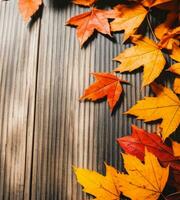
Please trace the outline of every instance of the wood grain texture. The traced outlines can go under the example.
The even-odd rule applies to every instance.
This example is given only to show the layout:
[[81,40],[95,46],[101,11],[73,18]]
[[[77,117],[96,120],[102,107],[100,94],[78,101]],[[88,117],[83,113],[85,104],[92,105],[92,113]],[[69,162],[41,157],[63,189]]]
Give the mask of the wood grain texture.
[[16,1],[10,1],[8,2],[0,2],[0,44],[1,48],[0,59],[0,199],[12,199],[16,200],[25,199],[29,199],[30,195],[31,172],[32,158],[33,137],[35,106],[36,77],[37,71],[38,44],[39,30],[39,20],[30,30],[26,24],[24,23],[19,15]]
[[120,169],[121,168],[120,149],[116,143],[116,138],[130,133],[130,127],[131,123],[142,126],[150,131],[151,127],[122,114],[138,100],[149,94],[149,87],[141,91],[141,77],[140,72],[129,74],[122,74],[123,78],[131,83],[131,85],[124,84],[124,97],[115,113],[111,116],[109,109],[106,102],[97,103],[87,102],[80,102],[78,98],[82,95],[83,91],[94,79],[90,76],[90,72],[110,72],[118,65],[111,60],[126,47],[122,42],[121,35],[117,34],[115,35],[117,42],[112,42],[107,38],[99,34],[89,43],[87,47],[81,49],[74,30],[76,29],[64,26],[67,19],[88,9],[70,5],[62,8],[53,7],[51,3],[45,2],[42,19],[38,19],[33,25],[31,29],[24,23],[18,13],[16,2],[10,1],[8,2],[0,2],[0,44],[1,48],[0,59],[0,199],[10,199],[14,200],[25,199],[40,200],[40,199],[63,200],[71,200],[90,199],[87,195],[83,194],[81,187],[77,185],[75,177],[72,171],[72,166],[83,167],[96,170],[100,172],[104,171],[103,161]]

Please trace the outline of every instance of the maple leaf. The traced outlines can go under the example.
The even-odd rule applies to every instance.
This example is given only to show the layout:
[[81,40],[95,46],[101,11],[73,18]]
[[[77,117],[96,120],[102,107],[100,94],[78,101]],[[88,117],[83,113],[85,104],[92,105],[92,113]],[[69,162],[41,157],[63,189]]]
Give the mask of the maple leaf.
[[73,0],[73,3],[80,5],[87,6],[88,6],[88,7],[93,5],[96,1],[97,0]]
[[24,20],[24,21],[28,21],[32,16],[39,8],[40,5],[42,5],[42,0],[19,0],[19,9],[22,16]]
[[96,200],[119,200],[120,194],[120,193],[117,176],[118,174],[117,170],[110,166],[106,165],[106,176],[104,176],[98,173],[97,172],[79,168],[74,168],[74,171],[77,177],[78,182],[84,187],[83,191],[92,195],[96,197]]
[[120,31],[124,30],[125,31],[124,40],[125,41],[132,35],[134,34],[143,21],[148,12],[144,7],[139,4],[131,6],[123,5],[119,5],[114,8],[118,10],[121,12],[120,16],[113,21],[111,23],[111,31]]
[[173,168],[177,170],[180,170],[180,157],[179,153],[180,145],[174,142],[172,143],[173,145],[173,149],[170,147],[164,144],[161,138],[157,134],[153,133],[148,133],[148,132],[133,125],[132,126],[132,135],[123,137],[117,139],[118,144],[120,145],[125,152],[125,153],[130,154],[137,157],[138,158],[142,161],[144,161],[145,152],[145,148],[156,156],[163,166],[167,166],[169,163],[172,168]]
[[164,57],[161,51],[157,45],[151,40],[146,37],[138,36],[140,35],[136,35],[132,37],[132,42],[137,45],[132,47],[128,49],[127,49],[115,58],[113,59],[122,63],[121,64],[117,69],[116,67],[115,71],[125,72],[126,71],[130,71],[130,72],[142,66],[144,66],[144,70],[143,81],[142,85],[145,86],[149,84],[155,80],[160,74],[163,69],[166,62]]
[[167,88],[162,86],[155,83],[154,82],[151,86],[153,91],[156,95],[156,97],[145,97],[144,100],[141,100],[129,110],[125,114],[129,114],[137,116],[139,120],[140,119],[144,120],[146,122],[162,119],[162,122],[160,126],[162,129],[162,135],[163,139],[164,139],[170,135],[171,133],[175,131],[178,126],[180,122],[180,101],[178,97],[173,93],[173,91]]
[[166,184],[168,178],[169,172],[169,167],[165,168],[161,167],[156,157],[152,154],[146,150],[145,151],[145,163],[143,164],[139,159],[134,156],[130,155],[122,154],[123,156],[124,162],[124,166],[128,174],[119,174],[118,176],[120,180],[120,189],[124,195],[132,199],[141,200],[143,199],[154,200],[158,199],[162,192]]
[[86,89],[84,95],[80,98],[82,99],[86,99],[90,100],[95,101],[99,99],[103,98],[107,96],[107,100],[111,110],[111,113],[116,104],[119,99],[123,89],[120,83],[121,82],[127,82],[122,80],[121,79],[114,75],[109,73],[92,73],[96,80],[96,82],[92,84],[89,88]]
[[77,26],[77,35],[81,45],[82,46],[94,32],[95,30],[103,34],[105,34],[111,36],[111,32],[110,27],[108,20],[109,19],[114,18],[119,15],[118,14],[116,10],[102,10],[94,8],[92,8],[92,10],[79,15],[73,17],[67,21],[67,25]]

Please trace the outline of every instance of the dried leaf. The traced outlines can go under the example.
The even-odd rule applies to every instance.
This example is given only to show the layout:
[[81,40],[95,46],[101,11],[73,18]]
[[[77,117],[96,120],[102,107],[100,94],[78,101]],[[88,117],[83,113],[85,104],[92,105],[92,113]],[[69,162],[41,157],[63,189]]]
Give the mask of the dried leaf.
[[142,66],[144,66],[143,84],[141,85],[145,86],[149,84],[155,80],[160,74],[163,69],[166,62],[164,57],[161,51],[157,45],[151,40],[145,37],[139,36],[137,36],[137,35],[132,37],[132,42],[137,45],[128,49],[127,49],[115,58],[114,60],[121,62],[121,64],[117,69],[116,67],[115,71],[125,72],[126,71],[130,71],[130,72]]
[[118,5],[115,9],[119,10],[121,13],[120,17],[116,18],[115,20],[111,22],[111,31],[120,31],[124,30],[125,31],[124,40],[125,41],[132,35],[134,34],[143,21],[146,16],[148,12],[144,7],[139,4],[131,6],[123,5]]
[[140,160],[135,157],[131,155],[129,155],[123,154],[124,164],[124,166],[128,174],[119,174],[118,176],[120,180],[120,189],[124,195],[132,199],[140,200],[144,199],[153,200],[157,200],[162,193],[167,181],[169,173],[169,168],[162,168],[159,163],[156,157],[152,154],[145,150],[145,164],[143,164]]
[[119,200],[120,194],[119,185],[119,181],[117,177],[118,174],[117,170],[110,166],[106,165],[106,176],[101,175],[98,173],[94,171],[86,170],[87,169],[74,168],[74,171],[77,177],[78,182],[84,187],[83,191],[92,195],[97,198],[95,199],[98,200]]
[[81,46],[83,45],[94,32],[95,30],[103,34],[105,34],[111,36],[110,26],[108,20],[109,19],[114,18],[119,15],[118,14],[116,10],[102,10],[94,8],[92,8],[92,10],[88,12],[75,16],[68,20],[67,25],[77,26],[77,36],[80,42]]
[[125,82],[116,76],[112,74],[108,73],[93,73],[94,78],[95,76],[96,82],[92,84],[89,88],[86,89],[84,95],[80,98],[82,99],[86,99],[94,101],[101,99],[107,96],[107,100],[111,110],[111,113],[116,104],[119,99],[123,89],[120,83],[121,82]]
[[42,3],[42,0],[19,0],[19,9],[22,16],[24,20],[24,21],[28,21],[39,8],[39,7]]
[[178,97],[169,89],[160,85],[153,83],[151,86],[153,91],[156,95],[158,97],[147,97],[146,96],[144,100],[141,100],[128,111],[127,110],[126,114],[129,114],[137,116],[139,120],[140,119],[144,120],[146,122],[162,119],[162,122],[160,126],[162,129],[162,135],[163,139],[164,139],[174,132],[179,125],[180,121],[180,101]]
[[169,163],[172,168],[173,168],[177,170],[180,170],[180,158],[178,154],[180,153],[179,150],[180,145],[173,142],[173,149],[170,147],[164,144],[161,138],[161,137],[154,133],[148,133],[148,132],[133,125],[132,126],[132,135],[119,138],[117,140],[119,144],[127,154],[130,154],[137,157],[138,158],[142,161],[144,161],[145,152],[145,148],[156,156],[163,166],[167,166]]

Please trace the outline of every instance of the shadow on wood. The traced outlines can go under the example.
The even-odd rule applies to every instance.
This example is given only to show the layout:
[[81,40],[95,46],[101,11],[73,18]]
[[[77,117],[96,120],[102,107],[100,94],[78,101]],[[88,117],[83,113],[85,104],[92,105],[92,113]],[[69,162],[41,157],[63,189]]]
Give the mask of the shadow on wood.
[[50,6],[51,6],[55,9],[61,9],[67,7],[68,5],[71,1],[72,0],[62,0],[64,1],[60,0],[53,0],[50,2]]

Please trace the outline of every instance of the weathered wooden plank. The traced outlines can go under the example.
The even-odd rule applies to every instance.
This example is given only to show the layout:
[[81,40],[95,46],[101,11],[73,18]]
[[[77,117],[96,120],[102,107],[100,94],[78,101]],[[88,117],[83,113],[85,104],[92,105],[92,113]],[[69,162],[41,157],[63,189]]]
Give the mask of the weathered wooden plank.
[[31,30],[29,28],[22,20],[18,12],[17,1],[0,1],[0,45],[1,49],[0,54],[0,199],[12,199],[14,200],[29,199],[30,191],[32,155],[33,138],[34,110],[36,78],[38,48],[39,26],[39,20],[35,23]]
[[116,143],[116,138],[123,135],[130,133],[130,123],[142,124],[129,117],[122,115],[135,101],[141,99],[144,95],[149,93],[148,89],[141,91],[141,77],[139,72],[132,75],[123,75],[123,78],[132,83],[132,85],[124,85],[125,93],[120,109],[118,109],[112,117],[106,103],[89,103],[91,102],[80,103],[79,98],[83,91],[93,79],[89,77],[89,73],[94,71],[101,72],[110,72],[118,65],[111,60],[124,48],[118,34],[117,37],[117,44],[113,42],[101,35],[99,35],[85,48],[80,49],[79,43],[75,35],[75,29],[64,26],[68,18],[88,9],[82,8],[76,6],[69,6],[65,8],[54,9],[56,8],[46,6],[44,10],[41,25],[38,67],[37,91],[35,125],[33,162],[32,183],[32,199],[53,199],[70,200],[89,199],[82,192],[81,188],[77,184],[72,171],[72,165],[102,171],[104,161],[117,167],[120,168],[120,163],[119,148]]

